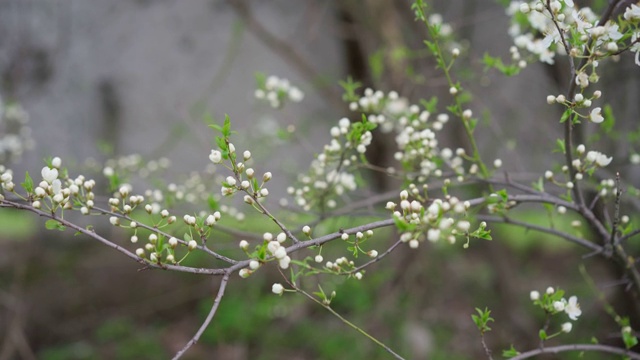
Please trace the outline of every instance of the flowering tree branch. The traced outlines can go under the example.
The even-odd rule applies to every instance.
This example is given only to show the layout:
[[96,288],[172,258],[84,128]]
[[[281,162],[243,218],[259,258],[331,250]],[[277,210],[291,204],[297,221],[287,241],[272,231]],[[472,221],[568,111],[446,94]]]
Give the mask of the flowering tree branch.
[[[22,190],[17,190],[12,171],[0,164],[0,207],[30,212],[48,219],[47,229],[72,229],[116,250],[148,269],[159,269],[222,277],[212,308],[194,336],[174,357],[181,358],[199,339],[214,318],[230,278],[235,273],[245,279],[269,263],[275,264],[291,289],[273,283],[272,292],[280,296],[286,291],[299,292],[400,360],[400,355],[342,316],[330,306],[335,293],[309,293],[297,286],[299,277],[322,274],[362,280],[365,268],[386,258],[404,244],[412,250],[430,243],[463,241],[463,250],[476,240],[494,240],[490,225],[502,223],[554,236],[589,250],[628,274],[633,295],[640,291],[640,270],[627,241],[640,233],[629,225],[629,216],[621,214],[623,199],[619,172],[614,180],[593,174],[611,164],[613,158],[591,148],[592,142],[576,145],[575,126],[587,120],[596,125],[604,122],[607,111],[591,105],[603,95],[599,89],[588,95],[585,89],[598,80],[597,65],[623,47],[640,55],[640,8],[632,3],[618,19],[611,19],[619,0],[612,1],[601,17],[576,7],[572,0],[537,0],[511,3],[508,12],[517,26],[510,29],[515,44],[510,50],[514,64],[508,65],[487,55],[484,62],[506,74],[515,75],[533,61],[552,63],[555,55],[568,56],[571,78],[566,95],[549,95],[546,103],[563,105],[564,139],[557,142],[564,159],[559,171],[546,170],[541,177],[504,171],[504,181],[495,175],[504,165],[501,158],[485,163],[475,132],[478,120],[466,104],[470,97],[454,73],[465,50],[451,39],[451,27],[437,14],[432,14],[424,1],[417,0],[413,7],[417,19],[428,29],[427,49],[443,72],[452,100],[446,112],[438,111],[437,98],[412,103],[395,91],[385,92],[368,88],[359,93],[359,84],[350,80],[342,82],[349,111],[356,112],[359,122],[344,116],[329,131],[330,139],[311,161],[308,172],[301,172],[280,203],[283,209],[303,214],[306,223],[279,216],[268,202],[271,196],[267,184],[273,178],[269,170],[258,177],[250,150],[237,151],[232,141],[231,121],[210,125],[219,135],[209,157],[212,166],[229,170],[216,192],[203,184],[191,193],[191,200],[208,199],[209,211],[185,214],[180,225],[167,208],[184,198],[185,187],[171,186],[135,195],[115,169],[107,165],[102,171],[110,183],[107,207],[97,204],[105,199],[93,193],[96,182],[81,175],[71,179],[60,158],[47,159],[40,182],[25,174]],[[639,354],[629,351],[637,342],[628,319],[618,317],[626,349],[600,345],[567,345],[545,348],[546,340],[569,332],[582,312],[576,296],[566,296],[563,289],[550,287],[542,294],[535,289],[529,294],[533,305],[543,311],[546,319],[539,331],[540,348],[519,355],[515,349],[507,351],[515,360],[546,353],[569,351],[601,351],[637,359]],[[294,64],[309,81],[316,73],[293,48],[265,31],[243,2],[233,1],[233,7],[257,36]],[[259,75],[255,97],[277,108],[304,99],[302,91],[281,77]],[[90,228],[77,225],[65,215],[72,211],[85,215],[108,217],[111,225],[129,231],[131,245],[146,237],[134,252]],[[279,232],[258,234],[218,224],[222,217],[233,216],[240,222],[245,215],[218,205],[223,197],[242,196],[243,206],[254,211],[252,220],[260,219]],[[570,214],[581,219],[570,222],[574,230],[558,230],[550,220],[549,227],[521,220],[515,208],[546,210],[550,216]],[[369,163],[367,150],[378,133],[394,133],[395,147],[392,166]],[[401,188],[379,194],[359,191],[366,179],[363,172],[370,169],[388,175],[402,183]],[[443,147],[438,136],[451,117],[465,128],[466,144],[456,148]],[[490,359],[492,351],[487,344],[491,310],[478,308],[472,318],[479,329],[484,352]],[[230,234],[239,240],[235,255],[219,252],[221,240],[214,237],[215,230]],[[193,251],[200,251],[219,267],[190,267],[182,264]],[[327,219],[348,219],[367,214],[360,225],[336,230]],[[393,228],[394,241],[376,242],[374,229]],[[331,243],[345,255],[325,261],[322,247]],[[336,100],[336,95],[323,87],[326,98]],[[566,316],[571,320],[558,325],[557,316]],[[582,234],[582,223],[589,225],[590,234]],[[603,203],[603,214],[594,206]]]

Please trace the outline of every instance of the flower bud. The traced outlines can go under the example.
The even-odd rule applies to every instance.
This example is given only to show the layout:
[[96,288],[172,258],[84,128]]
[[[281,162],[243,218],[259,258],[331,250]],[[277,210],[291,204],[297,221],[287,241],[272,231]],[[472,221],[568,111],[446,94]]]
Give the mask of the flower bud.
[[194,240],[190,240],[188,243],[188,250],[191,251],[195,249],[196,247],[197,249],[197,242]]

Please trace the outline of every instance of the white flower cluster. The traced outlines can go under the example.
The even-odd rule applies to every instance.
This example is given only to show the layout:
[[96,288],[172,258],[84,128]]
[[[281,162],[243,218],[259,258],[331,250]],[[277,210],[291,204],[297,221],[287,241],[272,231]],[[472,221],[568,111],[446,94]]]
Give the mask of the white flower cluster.
[[88,214],[94,205],[95,194],[93,192],[96,182],[92,179],[86,179],[82,174],[74,179],[68,178],[60,179],[62,160],[58,157],[54,157],[51,161],[50,166],[45,166],[41,170],[42,181],[34,185],[31,198],[33,207],[39,209],[44,206],[51,211],[55,211],[60,208],[71,209],[77,204],[82,214]]
[[[331,142],[323,147],[323,151],[311,162],[309,174],[300,174],[299,179],[300,184],[297,188],[292,186],[287,189],[287,193],[294,196],[295,203],[306,210],[310,210],[312,206],[316,205],[328,208],[334,208],[337,204],[335,198],[340,196],[347,191],[354,191],[357,187],[354,175],[349,172],[359,160],[355,153],[346,157],[347,152],[355,149],[356,153],[363,154],[371,143],[372,134],[369,130],[365,131],[353,142],[347,139],[356,125],[346,118],[342,118],[335,127],[330,128]],[[320,200],[324,203],[318,204],[314,202]]]
[[[597,25],[598,19],[592,10],[587,7],[576,9],[573,0],[554,0],[549,2],[549,7],[546,6],[546,2],[541,0],[527,1],[516,0],[511,2],[507,9],[507,14],[512,17],[512,23],[508,32],[514,39],[515,45],[520,49],[525,49],[530,53],[536,55],[539,61],[550,64],[554,63],[555,54],[567,55],[565,47],[561,43],[562,37],[570,43],[570,51],[577,51],[570,56],[576,56],[583,51],[585,44],[590,40],[594,40],[590,52],[603,55],[617,52],[619,48],[618,43],[625,35],[619,31],[621,27],[612,20],[601,26]],[[630,22],[638,22],[638,6],[632,4],[625,10],[624,19]],[[636,63],[640,64],[638,57],[639,46],[635,46],[630,50],[636,53]],[[631,29],[633,36],[637,37],[640,31]],[[543,34],[543,38],[536,35]]]
[[[291,259],[288,255],[286,248],[283,244],[287,239],[287,235],[283,232],[279,233],[275,238],[272,233],[266,232],[262,235],[264,241],[262,246],[265,248],[268,255],[272,256],[272,260],[277,261],[280,268],[283,269],[288,269],[290,265]],[[259,268],[263,262],[269,261],[268,257],[267,259],[252,259],[249,263],[249,267],[240,270],[239,275],[244,278],[248,277]],[[239,243],[239,247],[248,254],[249,244],[246,240],[241,240]]]
[[[456,197],[448,195],[443,199],[435,199],[425,209],[419,200],[409,200],[409,192],[416,197],[420,194],[414,184],[410,184],[409,191],[403,190],[400,194],[400,209],[396,210],[398,204],[391,202],[386,203],[386,209],[392,211],[394,218],[407,224],[414,229],[402,232],[400,238],[403,242],[407,242],[411,248],[418,248],[421,240],[426,239],[431,242],[437,242],[444,238],[453,245],[456,241],[456,236],[468,236],[471,226],[470,222],[463,218],[470,207],[469,201],[461,201]],[[487,225],[483,223],[480,227],[483,229]]]
[[[563,297],[564,293],[562,290],[558,291],[552,287],[548,287],[542,296],[539,291],[535,290],[530,292],[530,299],[536,304],[540,306],[549,313],[555,314],[565,312],[570,319],[574,321],[578,319],[582,312],[576,296],[571,296],[568,300]],[[567,333],[571,331],[572,327],[572,322],[566,322],[561,325],[561,331]]]
[[[260,199],[265,198],[269,195],[269,189],[264,185],[272,179],[272,172],[264,172],[260,183],[259,183],[254,169],[246,166],[245,162],[251,161],[251,151],[243,151],[243,158],[244,162],[237,161],[235,146],[231,142],[228,145],[230,155],[229,160],[234,162],[231,167],[234,172],[234,176],[227,176],[222,183],[221,192],[222,196],[229,196],[234,194],[239,191],[247,193],[244,197],[244,202],[252,206],[255,201]],[[222,164],[226,161],[222,156],[221,151],[212,149],[209,158],[213,164]]]
[[278,241],[275,241],[269,241],[268,246],[267,244],[267,249],[271,255],[277,259],[279,266],[283,269],[288,269],[291,259],[287,254],[286,248]]
[[[3,190],[9,191],[10,192],[14,191],[15,187],[15,183],[13,181],[13,173],[11,169],[7,169],[4,165],[0,165],[0,184]],[[2,192],[0,192],[0,200],[4,199]]]
[[[548,95],[546,100],[548,104],[552,104],[556,103],[564,105],[568,107],[577,108],[588,108],[592,106],[592,101],[598,99],[602,96],[602,92],[600,90],[596,90],[591,97],[586,97],[581,93],[576,94],[572,100],[567,100],[565,96],[561,94],[557,96],[552,95]],[[601,107],[595,107],[585,116],[579,115],[586,118],[590,121],[597,124],[602,123],[604,120]],[[583,89],[589,84],[587,79],[582,82],[584,72],[577,74],[576,80]]]
[[31,128],[27,126],[29,119],[28,113],[18,104],[14,103],[4,104],[0,96],[0,163],[6,163],[18,161],[21,157],[25,150],[29,150],[33,148],[35,143],[31,135]]
[[607,194],[613,195],[617,192],[615,191],[616,185],[616,183],[614,179],[602,179],[600,183],[599,188],[598,186],[600,196],[605,197],[603,196],[609,195]]
[[[364,276],[362,272],[358,271],[352,274],[352,272],[355,268],[355,264],[353,260],[350,260],[345,257],[340,257],[333,261],[327,261],[324,268],[334,273],[342,274],[347,273],[351,274],[356,280],[361,280]],[[348,234],[344,233],[343,236]]]
[[283,105],[285,100],[287,99],[294,102],[301,102],[304,98],[304,93],[298,88],[290,84],[289,80],[277,77],[278,76],[268,76],[265,81],[258,84],[259,88],[255,90],[255,97],[260,100],[265,100],[274,108],[279,108]]
[[[367,88],[362,96],[349,104],[350,110],[367,113],[366,122],[352,122],[345,118],[339,119],[337,126],[330,128],[331,142],[324,146],[323,152],[312,161],[309,173],[300,175],[298,180],[302,183],[297,187],[288,187],[288,193],[294,196],[295,204],[309,211],[314,205],[323,208],[334,208],[337,203],[335,199],[347,191],[354,191],[357,187],[355,176],[350,173],[358,167],[359,156],[365,153],[372,140],[372,128],[378,128],[382,133],[397,132],[395,139],[398,150],[393,157],[399,162],[406,178],[412,181],[426,182],[430,176],[443,177],[442,164],[450,168],[460,181],[464,180],[464,174],[475,174],[478,170],[478,166],[473,164],[466,170],[464,159],[468,158],[464,149],[459,148],[454,151],[448,148],[440,149],[436,135],[449,120],[449,116],[444,113],[438,115],[433,119],[430,112],[417,105],[409,104],[408,100],[401,97],[394,91],[386,93]],[[396,173],[394,166],[386,169],[388,173]],[[322,199],[323,203],[316,203],[317,199]]]
[[[574,181],[579,181],[584,179],[585,174],[590,174],[598,168],[606,167],[612,162],[613,158],[597,151],[587,151],[585,145],[581,144],[576,147],[576,157],[572,162],[572,166],[575,170],[575,177],[572,179],[567,179],[565,183],[558,182],[554,177],[554,173],[548,170],[543,174],[545,179],[555,184],[571,189],[574,187]],[[569,174],[569,169],[567,165],[565,165],[561,168],[564,174]]]
[[[401,163],[401,168],[407,170],[407,179],[425,183],[430,176],[440,177],[444,174],[439,163],[443,161],[457,176],[462,177],[466,172],[464,166],[465,150],[461,148],[456,149],[455,153],[450,149],[439,149],[436,135],[449,120],[449,115],[445,113],[439,114],[433,118],[431,113],[417,105],[409,103],[407,99],[400,97],[394,90],[385,95],[383,92],[366,89],[363,96],[356,102],[350,103],[350,110],[371,113],[368,118],[370,122],[377,124],[383,133],[393,131],[397,133],[395,139],[398,150],[394,155],[394,159]],[[471,165],[467,172],[472,174],[477,172],[477,166]],[[465,114],[469,119],[472,115],[470,110],[466,110]]]

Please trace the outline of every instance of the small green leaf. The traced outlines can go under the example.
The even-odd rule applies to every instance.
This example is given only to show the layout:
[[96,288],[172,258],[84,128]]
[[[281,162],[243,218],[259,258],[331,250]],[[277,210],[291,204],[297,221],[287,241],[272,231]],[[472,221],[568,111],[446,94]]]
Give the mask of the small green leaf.
[[222,128],[222,135],[228,138],[231,134],[231,123],[228,114],[225,114],[225,118],[223,127]]
[[563,123],[569,119],[572,113],[572,111],[569,107],[568,109],[566,109],[561,117],[560,123]]
[[470,120],[469,118],[469,127],[472,133],[474,131],[477,125],[478,121],[479,120],[475,118],[471,118]]
[[56,230],[63,231],[67,228],[65,226],[60,223],[56,220],[52,219],[48,220],[47,220],[45,224],[46,229],[51,230]]
[[542,177],[540,177],[537,181],[532,183],[532,185],[533,189],[538,191],[540,192],[544,192],[544,181]]
[[262,89],[264,89],[266,86],[266,76],[264,73],[260,72],[256,72],[255,75],[255,77],[257,88]]
[[544,329],[540,329],[539,334],[539,338],[544,341],[545,340],[548,338],[546,331]]
[[386,53],[384,49],[380,49],[369,56],[369,68],[374,79],[374,80],[378,81],[384,73],[384,54]]
[[555,152],[559,152],[563,154],[566,152],[565,141],[561,139],[557,139],[556,142],[556,150],[553,151]]
[[33,181],[29,174],[28,170],[25,175],[25,179],[23,183],[21,184],[22,186],[28,194],[32,193],[33,189]]
[[210,210],[215,211],[219,210],[219,205],[215,198],[211,195],[210,195],[207,200],[208,201],[208,205],[210,209]]
[[626,348],[630,349],[638,344],[638,338],[634,336],[632,332],[623,330],[622,333],[622,338]]
[[481,333],[485,333],[491,330],[487,323],[495,321],[490,316],[491,311],[486,308],[483,310],[476,308],[477,315],[473,314],[471,315],[472,319],[478,328]]
[[509,349],[505,350],[503,350],[502,355],[503,357],[507,358],[511,358],[516,356],[520,354],[514,347],[512,344]]
[[613,111],[611,106],[607,104],[603,108],[603,114],[604,120],[600,125],[604,132],[608,134],[613,130],[615,123],[615,118],[613,114]]
[[435,113],[437,110],[437,106],[438,98],[434,96],[428,101],[422,100],[420,100],[421,105],[430,113]]
[[354,102],[358,100],[359,96],[355,93],[358,88],[363,85],[359,82],[354,81],[351,77],[348,77],[346,81],[339,81],[339,85],[344,89],[344,93],[342,97],[344,101],[350,102]]
[[410,224],[406,222],[399,218],[394,217],[394,221],[396,226],[398,229],[399,230],[403,232],[412,231],[415,229],[416,225],[414,224]]

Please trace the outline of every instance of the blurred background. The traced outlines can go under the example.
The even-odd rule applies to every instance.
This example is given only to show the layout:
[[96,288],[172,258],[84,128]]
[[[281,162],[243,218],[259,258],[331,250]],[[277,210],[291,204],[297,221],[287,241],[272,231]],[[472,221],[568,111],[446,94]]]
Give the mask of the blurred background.
[[[206,169],[214,134],[206,125],[229,114],[238,133],[234,141],[238,149],[251,149],[260,168],[275,173],[271,193],[278,198],[330,138],[328,129],[348,113],[338,82],[350,75],[365,86],[386,91],[395,90],[413,102],[441,95],[440,109],[444,112],[449,86],[424,49],[425,28],[414,20],[409,1],[365,1],[113,0],[0,0],[0,94],[4,104],[19,103],[26,112],[19,115],[31,130],[23,133],[25,148],[14,149],[21,156],[4,157],[4,165],[13,169],[16,184],[25,170],[38,175],[45,157],[60,156],[71,172],[93,173],[100,185],[108,184],[99,171],[106,160],[138,153],[136,186],[148,187],[149,162],[164,164],[160,177],[179,183]],[[328,292],[336,290],[335,309],[409,359],[472,359],[484,357],[478,333],[470,317],[476,307],[492,309],[495,322],[486,342],[497,353],[513,344],[521,351],[538,346],[537,333],[545,318],[531,307],[528,292],[558,285],[581,299],[583,315],[565,341],[588,342],[593,335],[602,343],[620,344],[614,321],[601,310],[600,293],[639,328],[639,308],[616,283],[623,274],[595,256],[582,260],[587,251],[548,236],[496,225],[492,242],[474,243],[467,251],[458,246],[424,244],[417,252],[401,248],[369,270],[362,281],[329,277],[305,279],[311,290],[319,283]],[[209,310],[219,279],[157,271],[140,271],[140,265],[82,236],[45,230],[42,218],[3,209],[0,213],[0,359],[154,359],[170,357],[192,337]],[[442,15],[463,51],[457,73],[462,85],[474,95],[470,106],[481,120],[477,134],[485,159],[502,158],[506,170],[529,185],[561,158],[551,152],[560,133],[560,107],[546,106],[546,95],[566,92],[569,66],[560,58],[554,66],[531,65],[514,79],[485,69],[480,60],[485,52],[508,59],[511,42],[504,8],[497,1],[481,0],[434,1],[431,10]],[[300,295],[272,296],[270,286],[280,278],[275,269],[263,269],[247,280],[232,279],[214,322],[186,359],[386,359],[388,354]],[[624,134],[638,128],[640,71],[629,54],[603,65],[599,87],[615,112],[617,132],[594,139],[594,128],[586,127],[583,136],[615,159],[610,168],[620,171],[630,185],[638,186],[636,169],[627,161],[640,147],[636,139],[623,146]],[[287,78],[306,93],[303,102],[276,111],[254,99],[256,72]],[[384,166],[391,160],[393,141],[380,136],[368,154],[371,161]],[[250,232],[274,231],[273,227],[249,212],[244,222],[229,224]],[[460,125],[450,121],[441,146],[465,146]],[[394,189],[389,180],[367,173],[373,185],[358,195],[365,197]],[[318,227],[314,233],[360,224],[370,218],[340,218]],[[549,213],[532,207],[520,212],[522,219],[549,225]],[[98,231],[127,244],[127,232],[114,230],[104,218],[95,224]],[[392,244],[398,236],[392,230],[379,231],[373,241],[379,252]],[[219,247],[233,255],[239,238],[219,233]],[[213,266],[207,258],[195,256],[188,260],[192,266]],[[339,246],[322,250],[326,260],[342,252]],[[555,220],[557,228],[570,228],[571,217]],[[606,1],[575,2],[602,10]],[[202,210],[188,203],[176,213]],[[633,206],[624,212],[636,219]],[[301,218],[285,218],[297,226]],[[220,187],[207,183],[217,195]],[[604,359],[587,353],[583,358]]]

